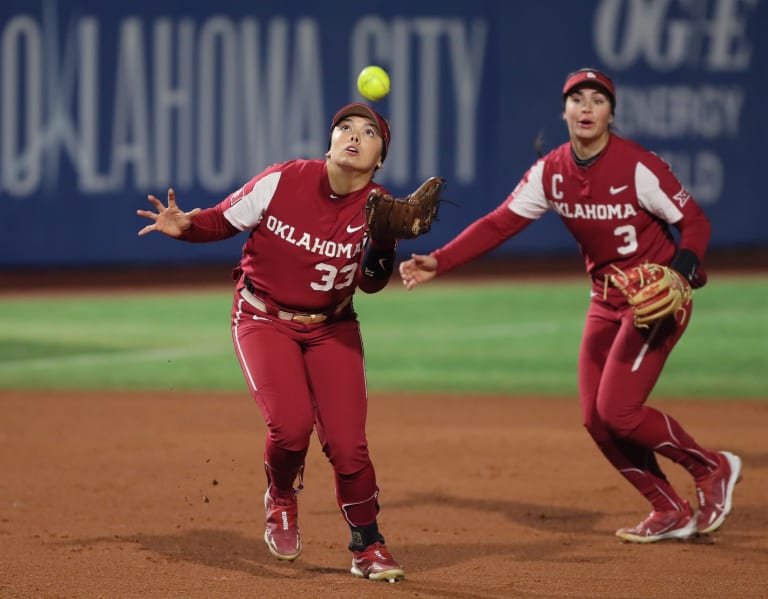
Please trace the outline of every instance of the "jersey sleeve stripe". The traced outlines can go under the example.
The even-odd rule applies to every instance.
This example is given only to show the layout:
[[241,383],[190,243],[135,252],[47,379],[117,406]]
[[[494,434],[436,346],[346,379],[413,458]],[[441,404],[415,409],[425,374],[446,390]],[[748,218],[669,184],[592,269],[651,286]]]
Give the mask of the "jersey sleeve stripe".
[[668,223],[672,224],[678,222],[684,215],[668,195],[661,188],[659,178],[647,167],[642,162],[638,162],[635,168],[635,186],[639,204],[646,210]]
[[261,220],[270,202],[273,197],[281,176],[281,172],[273,172],[260,179],[248,191],[248,184],[244,189],[245,193],[240,197],[234,194],[228,198],[230,206],[223,211],[224,217],[236,228],[241,231],[249,230],[255,228]]
[[507,206],[511,211],[520,216],[533,220],[540,218],[550,207],[545,195],[543,185],[543,180],[544,161],[540,160],[531,167],[510,196]]

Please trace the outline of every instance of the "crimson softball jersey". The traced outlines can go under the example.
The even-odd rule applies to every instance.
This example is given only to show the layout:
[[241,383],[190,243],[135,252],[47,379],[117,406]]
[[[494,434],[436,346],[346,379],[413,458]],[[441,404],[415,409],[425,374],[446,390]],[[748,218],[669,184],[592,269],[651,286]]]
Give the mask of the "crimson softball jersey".
[[195,216],[192,227],[183,234],[183,240],[199,242],[223,239],[244,231],[251,231],[245,244],[239,268],[260,293],[287,310],[306,312],[320,312],[336,306],[353,294],[359,280],[359,264],[364,243],[365,223],[364,204],[370,190],[381,187],[372,181],[362,189],[343,196],[336,196],[331,189],[325,160],[295,160],[270,166],[221,202]]
[[[611,134],[608,144],[595,161],[585,167],[577,164],[572,154],[570,142],[563,144],[539,160],[529,169],[515,189],[498,208],[474,223],[454,240],[433,253],[439,263],[439,272],[444,272],[467,262],[498,246],[549,210],[555,210],[576,240],[585,259],[587,271],[593,280],[593,292],[605,294],[605,276],[614,272],[613,266],[624,269],[646,262],[669,264],[676,252],[676,243],[668,225],[673,225],[680,231],[679,246],[691,250],[702,260],[709,240],[711,225],[702,210],[660,157],[629,140]],[[616,304],[625,303],[618,289],[610,288],[607,292],[609,302]]]

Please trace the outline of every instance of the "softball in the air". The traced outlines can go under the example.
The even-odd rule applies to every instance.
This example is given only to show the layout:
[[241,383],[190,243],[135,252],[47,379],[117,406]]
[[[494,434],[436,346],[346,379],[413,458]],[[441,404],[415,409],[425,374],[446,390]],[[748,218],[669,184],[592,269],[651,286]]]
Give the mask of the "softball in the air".
[[373,65],[369,65],[362,69],[357,80],[357,86],[360,93],[364,98],[373,101],[378,101],[385,97],[390,91],[390,79],[388,74],[383,68]]

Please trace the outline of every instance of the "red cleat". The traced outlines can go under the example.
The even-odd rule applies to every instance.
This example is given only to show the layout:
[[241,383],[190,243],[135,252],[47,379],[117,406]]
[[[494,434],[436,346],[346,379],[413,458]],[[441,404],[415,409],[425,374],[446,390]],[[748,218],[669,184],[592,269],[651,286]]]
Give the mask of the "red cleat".
[[680,510],[660,511],[652,511],[648,517],[637,525],[630,528],[622,528],[616,531],[616,535],[625,542],[642,543],[651,543],[667,539],[674,539],[685,540],[695,535],[697,531],[695,515],[688,502],[684,500],[684,509]]
[[298,524],[298,505],[295,492],[290,500],[275,500],[267,490],[264,499],[266,514],[266,529],[264,535],[265,542],[271,554],[279,560],[293,561],[299,556],[302,550],[302,546]]
[[734,488],[737,482],[741,479],[742,463],[739,457],[729,452],[718,452],[718,458],[720,462],[720,467],[703,480],[697,483],[696,492],[699,503],[699,510],[697,516],[697,528],[700,533],[711,533],[720,528],[726,517],[732,511],[732,501]]
[[401,565],[396,562],[383,543],[379,542],[374,542],[362,551],[354,551],[353,555],[351,573],[358,577],[365,578],[372,580],[387,580],[391,583],[405,579],[405,572]]

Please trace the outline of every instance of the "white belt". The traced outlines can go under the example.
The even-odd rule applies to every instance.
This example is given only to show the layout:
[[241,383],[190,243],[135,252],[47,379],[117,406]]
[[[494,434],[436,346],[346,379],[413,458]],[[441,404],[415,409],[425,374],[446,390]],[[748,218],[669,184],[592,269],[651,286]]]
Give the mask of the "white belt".
[[[274,315],[281,319],[302,324],[315,324],[323,322],[330,316],[326,313],[295,313],[282,310],[269,310],[265,303],[246,288],[242,288],[240,292],[242,297],[251,305],[260,311],[265,313]],[[337,315],[348,305],[351,300],[351,296],[347,296],[334,310],[332,314]]]

